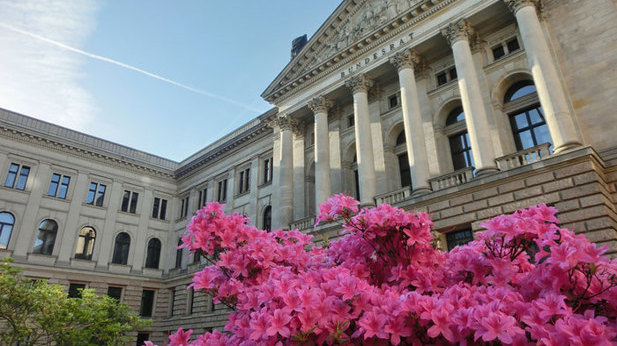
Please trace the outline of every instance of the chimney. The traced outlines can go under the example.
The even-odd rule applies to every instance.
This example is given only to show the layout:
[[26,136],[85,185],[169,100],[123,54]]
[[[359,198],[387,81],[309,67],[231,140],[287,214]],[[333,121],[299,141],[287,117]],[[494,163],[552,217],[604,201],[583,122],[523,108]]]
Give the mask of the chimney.
[[291,56],[292,59],[299,53],[306,44],[307,42],[307,36],[306,34],[296,38],[292,41]]

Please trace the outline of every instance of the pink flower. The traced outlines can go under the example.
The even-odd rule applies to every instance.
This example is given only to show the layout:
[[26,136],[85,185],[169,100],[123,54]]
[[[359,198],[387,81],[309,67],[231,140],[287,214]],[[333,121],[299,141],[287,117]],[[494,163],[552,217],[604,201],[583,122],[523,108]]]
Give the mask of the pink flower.
[[284,337],[290,337],[290,330],[287,325],[291,319],[291,310],[287,308],[282,309],[278,309],[274,311],[274,314],[270,320],[270,327],[266,331],[266,335],[271,336],[275,335],[278,333]]
[[509,344],[513,342],[513,337],[515,336],[524,334],[524,331],[518,326],[514,317],[504,315],[503,313],[498,313],[490,312],[487,317],[483,317],[481,320],[480,327],[475,334],[475,340],[477,340],[481,337],[483,341],[488,342],[497,339],[504,343]]
[[384,329],[385,322],[386,320],[386,316],[377,313],[373,311],[366,313],[358,322],[359,326],[365,330],[364,335],[365,340],[368,338],[375,336],[379,338],[386,339],[388,338],[388,333]]
[[186,332],[181,328],[179,328],[176,333],[173,334],[169,336],[170,346],[188,346],[190,337],[193,332],[193,330],[189,330]]

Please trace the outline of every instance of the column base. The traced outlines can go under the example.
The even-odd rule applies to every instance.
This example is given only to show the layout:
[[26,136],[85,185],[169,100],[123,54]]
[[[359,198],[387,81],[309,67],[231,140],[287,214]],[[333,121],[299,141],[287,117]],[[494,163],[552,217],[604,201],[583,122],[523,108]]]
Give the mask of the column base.
[[478,177],[486,176],[491,174],[499,172],[499,169],[495,167],[486,167],[488,168],[478,169],[477,168],[476,172],[475,176]]
[[417,188],[412,190],[411,197],[415,197],[427,194],[432,192],[431,188],[429,187],[419,187]]
[[554,149],[553,153],[556,154],[573,149],[580,147],[582,144],[578,142],[568,142],[570,143],[566,143]]

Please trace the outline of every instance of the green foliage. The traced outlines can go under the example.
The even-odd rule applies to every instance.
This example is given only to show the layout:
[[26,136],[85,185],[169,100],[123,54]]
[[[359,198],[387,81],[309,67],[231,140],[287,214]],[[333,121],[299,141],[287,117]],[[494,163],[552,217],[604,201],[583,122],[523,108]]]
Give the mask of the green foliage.
[[92,289],[82,290],[80,298],[69,298],[60,285],[48,285],[45,281],[28,279],[20,275],[21,269],[14,267],[11,259],[5,259],[0,265],[0,345],[11,345],[18,341],[20,345],[44,344],[85,346],[90,345],[115,345],[122,344],[130,340],[127,333],[146,328],[152,321],[142,319],[126,305],[106,296],[97,296]]

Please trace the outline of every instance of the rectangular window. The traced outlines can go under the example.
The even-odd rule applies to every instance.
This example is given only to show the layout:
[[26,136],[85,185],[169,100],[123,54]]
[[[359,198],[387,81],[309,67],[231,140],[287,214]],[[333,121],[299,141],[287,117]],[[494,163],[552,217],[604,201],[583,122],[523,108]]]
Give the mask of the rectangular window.
[[30,171],[30,167],[13,163],[11,163],[5,182],[5,187],[14,188],[18,190],[25,190],[26,185],[28,177]]
[[142,292],[141,302],[140,309],[140,316],[145,317],[152,317],[153,308],[154,302],[155,292],[154,290],[150,290],[144,289]]
[[506,45],[509,53],[513,53],[521,49],[517,38],[515,37],[511,39],[507,41]]
[[175,291],[175,287],[170,289],[169,290],[169,294],[170,300],[169,304],[170,304],[169,316],[171,317],[174,315],[175,301],[176,292]]
[[207,200],[207,194],[208,190],[209,189],[205,188],[199,191],[199,201],[198,208],[200,208],[204,206],[206,204]]
[[494,60],[497,60],[505,56],[506,54],[506,53],[503,46],[501,44],[492,48],[492,52]]
[[397,107],[399,104],[397,95],[393,95],[389,97],[389,105],[390,109]]
[[81,296],[81,290],[85,289],[87,285],[83,284],[75,283],[70,283],[68,293],[68,297],[71,298],[80,298]]
[[227,193],[227,179],[225,179],[223,180],[218,182],[217,201],[220,202],[224,202],[226,201]]
[[156,197],[155,196],[153,203],[152,218],[158,219],[165,220],[166,216],[167,200]]
[[457,72],[455,67],[453,67],[449,69],[449,77],[450,77],[449,81],[457,80]]
[[189,297],[187,298],[189,299],[188,306],[188,314],[193,314],[194,306],[194,298],[195,292],[193,288],[191,288],[188,293]]
[[181,218],[183,218],[187,216],[188,214],[188,208],[189,200],[189,196],[187,196],[181,200],[180,217]]
[[448,82],[447,75],[445,72],[440,72],[442,73],[437,74],[437,85],[440,86],[445,84]]
[[91,182],[90,185],[86,201],[87,204],[94,205],[101,207],[103,206],[103,203],[106,189],[106,185],[97,183],[95,182]]
[[239,173],[239,194],[241,194],[249,191],[250,190],[249,186],[250,180],[250,168],[247,168]]
[[150,338],[148,333],[138,333],[137,338],[136,345],[138,346],[142,346],[144,345],[147,340],[148,342]]
[[469,228],[461,230],[450,232],[446,234],[448,250],[452,250],[456,246],[465,244],[473,240],[473,231]]
[[347,124],[349,128],[355,126],[355,120],[354,115],[349,115],[347,118]]
[[49,196],[65,199],[67,194],[70,181],[70,177],[61,175],[53,172],[48,193]]
[[124,192],[121,209],[123,212],[127,212],[135,214],[136,212],[137,205],[139,194],[139,193],[126,190]]
[[264,183],[267,183],[272,181],[273,175],[273,158],[268,158],[264,160]]
[[120,300],[121,302],[122,294],[122,287],[110,286],[108,288],[107,295],[112,298],[119,302]]

